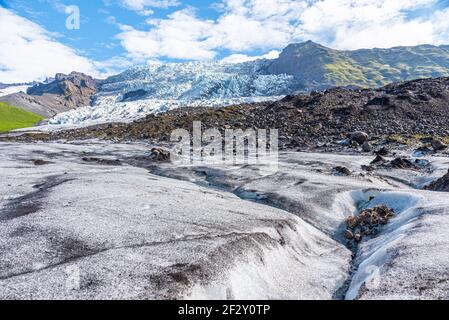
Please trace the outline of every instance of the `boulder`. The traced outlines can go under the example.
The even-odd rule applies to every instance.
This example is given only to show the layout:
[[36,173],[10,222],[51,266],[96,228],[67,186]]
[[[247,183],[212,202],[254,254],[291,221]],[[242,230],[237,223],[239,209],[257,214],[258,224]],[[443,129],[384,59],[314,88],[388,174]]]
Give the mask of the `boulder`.
[[350,230],[346,230],[345,234],[345,238],[349,240],[352,240],[354,237],[354,235],[352,231]]
[[333,168],[334,173],[338,175],[341,175],[348,176],[352,175],[352,173],[348,168],[340,166],[336,166],[338,167]]
[[364,152],[368,152],[366,153],[373,151],[373,148],[371,144],[367,141],[365,142],[364,142],[362,146],[362,151]]
[[436,151],[440,151],[445,150],[448,146],[439,140],[434,139],[434,140],[431,141],[431,145],[434,150]]
[[449,192],[449,170],[448,173],[439,179],[433,182],[425,188],[427,190],[443,192]]
[[369,137],[367,133],[359,131],[360,132],[355,132],[350,134],[349,139],[356,142],[360,145],[364,144],[367,140],[368,142]]
[[377,155],[375,159],[370,163],[373,164],[382,164],[388,161],[380,155]]
[[383,147],[382,148],[376,151],[375,153],[380,156],[389,156],[387,155],[391,152],[387,149],[389,148]]
[[390,163],[393,168],[400,169],[419,169],[419,167],[415,164],[409,160],[404,158],[396,158]]
[[361,166],[362,170],[364,170],[368,172],[371,172],[375,170],[376,169],[371,166],[363,165]]
[[170,152],[160,148],[153,148],[151,151],[150,158],[156,161],[163,162],[165,162],[170,160]]

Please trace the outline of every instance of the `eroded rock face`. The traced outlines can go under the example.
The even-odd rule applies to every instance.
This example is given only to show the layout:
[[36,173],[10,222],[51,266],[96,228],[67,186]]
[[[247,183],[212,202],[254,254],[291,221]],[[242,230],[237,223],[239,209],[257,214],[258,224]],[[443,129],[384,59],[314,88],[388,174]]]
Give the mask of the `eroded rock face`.
[[40,84],[32,87],[27,90],[27,94],[31,95],[40,96],[47,94],[54,94],[62,96],[67,102],[67,106],[72,108],[89,105],[91,101],[92,95],[96,93],[98,86],[98,82],[90,76],[77,72],[73,72],[68,75],[57,73],[54,81],[48,84]]
[[28,89],[26,93],[16,93],[9,95],[0,98],[0,100],[28,111],[39,114],[44,117],[49,118],[59,113],[67,111],[75,108],[87,106],[91,104],[93,96],[98,91],[99,81],[91,77],[81,73],[73,72],[68,75],[62,74],[57,74],[54,81],[50,83],[36,85]]
[[425,188],[428,189],[426,190],[445,192],[449,192],[449,170],[448,173],[439,179],[435,181]]

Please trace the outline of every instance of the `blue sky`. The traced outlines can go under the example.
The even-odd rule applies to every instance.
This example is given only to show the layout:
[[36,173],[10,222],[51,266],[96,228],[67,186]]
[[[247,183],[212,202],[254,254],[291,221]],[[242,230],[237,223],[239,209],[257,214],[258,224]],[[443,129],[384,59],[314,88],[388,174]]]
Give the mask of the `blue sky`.
[[[260,57],[275,58],[288,43],[312,40],[337,49],[349,49],[426,44],[441,44],[449,42],[449,0],[189,0],[0,0],[0,82],[16,82],[38,80],[57,72],[68,72],[72,69],[102,77],[119,72],[131,66],[159,62],[175,62],[195,60],[224,60],[228,62],[246,61]],[[67,14],[66,7],[75,5],[80,11],[80,29],[70,30],[66,27]]]

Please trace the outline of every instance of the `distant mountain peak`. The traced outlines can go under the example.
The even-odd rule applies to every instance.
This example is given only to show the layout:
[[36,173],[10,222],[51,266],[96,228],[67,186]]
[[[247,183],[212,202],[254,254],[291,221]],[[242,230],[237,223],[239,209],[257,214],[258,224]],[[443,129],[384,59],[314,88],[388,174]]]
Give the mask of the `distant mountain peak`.
[[331,49],[327,47],[315,42],[311,40],[308,40],[308,41],[296,43],[289,44],[283,51],[295,50],[299,50],[322,49],[331,50]]

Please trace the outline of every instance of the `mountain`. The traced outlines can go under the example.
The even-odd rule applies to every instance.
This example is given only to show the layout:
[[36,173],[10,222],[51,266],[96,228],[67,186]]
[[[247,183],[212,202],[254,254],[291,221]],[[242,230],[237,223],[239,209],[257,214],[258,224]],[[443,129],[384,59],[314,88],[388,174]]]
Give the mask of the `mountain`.
[[60,124],[75,124],[85,122],[127,121],[153,113],[163,112],[185,106],[202,106],[215,107],[250,102],[273,101],[289,94],[324,90],[331,87],[364,88],[376,88],[390,83],[417,79],[449,76],[449,46],[422,45],[413,47],[398,47],[387,49],[364,49],[352,51],[344,51],[332,49],[310,41],[288,45],[276,60],[265,59],[237,64],[228,64],[220,62],[198,62],[159,64],[154,64],[143,67],[135,67],[102,81],[74,72],[69,75],[58,74],[52,82],[32,86],[27,93],[17,93],[0,98],[0,100],[51,119],[49,123]]
[[61,74],[56,74],[55,79],[47,82],[35,84],[27,89],[27,93],[19,92],[0,97],[0,101],[5,102],[9,104],[40,115],[47,118],[52,117],[59,113],[64,112],[82,106],[89,105],[93,96],[97,91],[99,81],[81,73],[73,72],[69,75]]
[[391,83],[422,78],[441,77],[449,76],[449,46],[441,46],[423,45],[412,47],[398,47],[387,49],[364,49],[352,51],[338,51],[309,41],[304,43],[292,44],[285,48],[278,59],[272,61],[264,72],[271,74],[286,74],[294,76],[300,84],[299,90],[307,91],[339,86],[378,87]]
[[449,76],[449,46],[439,46],[424,45],[412,47],[399,47],[388,49],[367,49],[351,51],[338,51],[310,41],[287,46],[276,60],[260,60],[236,64],[226,64],[218,62],[203,62],[168,64],[159,64],[134,68],[105,80],[100,87],[93,106],[74,110],[59,115],[52,119],[50,123],[65,124],[73,124],[89,121],[106,122],[120,120],[130,120],[152,113],[163,112],[185,106],[222,106],[247,102],[258,102],[268,100],[274,100],[291,93],[318,91],[337,86],[352,88],[375,88],[394,82],[424,78]]

